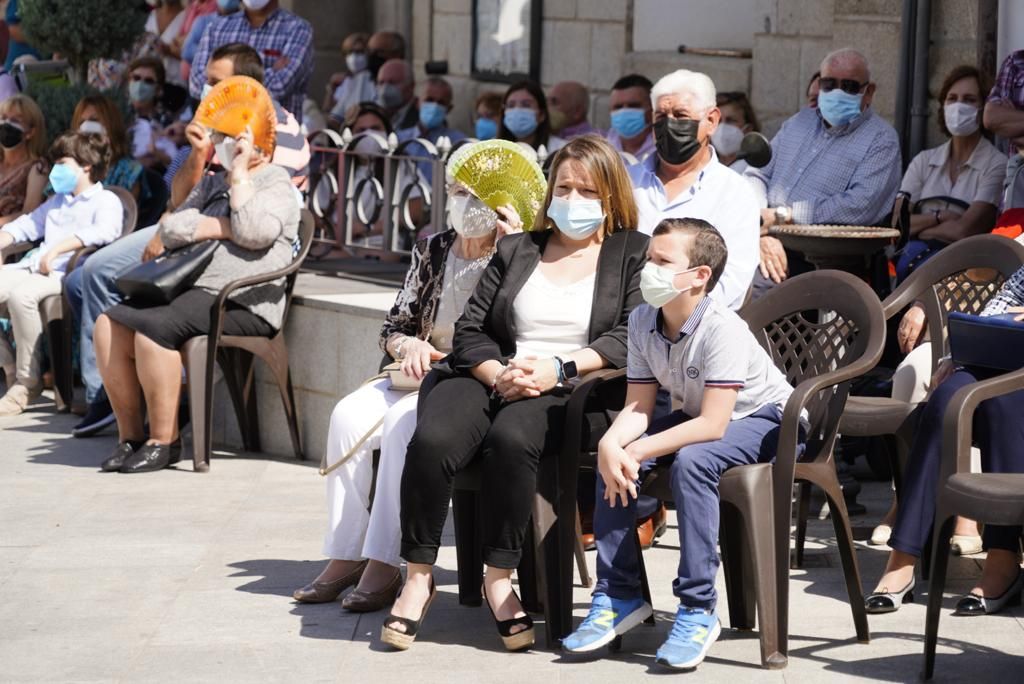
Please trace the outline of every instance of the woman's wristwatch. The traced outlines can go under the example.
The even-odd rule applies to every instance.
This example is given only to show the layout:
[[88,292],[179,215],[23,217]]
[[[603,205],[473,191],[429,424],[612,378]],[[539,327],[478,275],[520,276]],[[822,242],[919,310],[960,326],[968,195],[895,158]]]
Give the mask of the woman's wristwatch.
[[397,342],[394,347],[394,355],[397,360],[402,360],[403,356],[402,351],[405,344],[411,337],[407,335],[403,335]]
[[578,371],[576,362],[572,360],[565,360],[555,355],[554,360],[556,369],[557,383],[560,384],[564,382],[578,377]]

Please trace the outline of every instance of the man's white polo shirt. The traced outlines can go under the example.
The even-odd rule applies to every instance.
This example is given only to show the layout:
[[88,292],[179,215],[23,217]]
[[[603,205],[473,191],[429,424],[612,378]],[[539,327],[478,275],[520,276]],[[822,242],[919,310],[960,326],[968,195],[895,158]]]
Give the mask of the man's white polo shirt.
[[665,218],[698,218],[709,222],[723,235],[728,251],[728,260],[722,277],[710,295],[731,309],[738,309],[742,304],[760,261],[760,208],[756,194],[744,178],[719,162],[713,148],[710,162],[702,169],[693,185],[670,201],[667,197],[664,185],[655,173],[658,154],[652,154],[645,160],[628,168],[639,212],[638,231],[650,235],[658,223]]
[[782,409],[793,390],[756,339],[745,322],[735,313],[709,297],[705,297],[684,324],[678,340],[673,342],[664,335],[661,311],[645,303],[638,305],[629,316],[627,378],[629,383],[656,383],[670,392],[674,402],[688,417],[700,416],[705,387],[736,388],[738,393],[731,420],[737,420],[751,415],[767,405],[774,404]]

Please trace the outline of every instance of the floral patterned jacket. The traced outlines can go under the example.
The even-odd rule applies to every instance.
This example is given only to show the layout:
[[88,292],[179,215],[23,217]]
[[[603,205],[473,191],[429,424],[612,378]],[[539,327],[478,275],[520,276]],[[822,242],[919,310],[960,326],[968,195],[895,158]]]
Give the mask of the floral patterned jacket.
[[445,262],[456,237],[456,233],[450,229],[426,238],[417,242],[412,252],[412,259],[403,286],[387,316],[381,330],[379,347],[388,356],[387,341],[397,333],[426,340],[431,333],[436,315],[445,272]]

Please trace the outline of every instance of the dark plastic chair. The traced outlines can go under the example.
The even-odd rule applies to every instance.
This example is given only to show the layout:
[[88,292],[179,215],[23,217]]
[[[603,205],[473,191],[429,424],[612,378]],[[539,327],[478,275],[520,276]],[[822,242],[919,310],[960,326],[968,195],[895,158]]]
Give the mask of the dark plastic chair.
[[970,474],[970,457],[973,415],[979,404],[987,399],[1024,389],[1024,368],[963,387],[954,394],[943,417],[941,483],[938,497],[932,543],[932,565],[926,621],[924,678],[929,679],[933,676],[939,622],[950,549],[950,539],[957,515],[987,523],[999,525],[1024,525],[1024,474],[986,473]]
[[[945,248],[922,265],[884,301],[883,308],[887,320],[896,319],[912,302],[921,301],[925,306],[932,347],[932,372],[937,367],[939,359],[947,353],[946,323],[949,312],[979,313],[1005,280],[1024,263],[1024,245],[998,235],[980,235],[961,240]],[[861,437],[894,435],[896,443],[896,462],[891,465],[898,496],[901,485],[901,475],[912,440],[915,421],[911,417],[918,405],[887,397],[850,397],[840,423],[840,434]],[[809,493],[801,491],[794,567],[802,567]]]
[[[193,453],[194,471],[203,472],[209,471],[212,446],[212,426],[214,373],[216,364],[220,363],[239,424],[244,448],[248,451],[260,451],[260,445],[255,378],[255,357],[259,357],[269,367],[279,389],[295,455],[299,460],[303,459],[284,331],[298,271],[310,248],[314,227],[313,216],[303,208],[299,231],[300,249],[290,265],[272,273],[244,278],[231,282],[221,290],[211,308],[211,335],[194,337],[183,346],[182,353],[187,375],[193,437]],[[240,288],[274,281],[285,278],[285,309],[281,328],[272,338],[222,335],[222,318],[229,295]]]
[[[791,278],[741,312],[756,337],[796,389],[785,407],[776,463],[736,467],[725,473],[720,484],[721,514],[720,539],[731,623],[736,629],[754,629],[756,612],[760,619],[761,662],[768,669],[784,668],[788,660],[788,564],[792,490],[794,482],[804,480],[820,485],[842,514],[834,518],[858,638],[865,642],[869,638],[850,528],[832,460],[838,422],[851,380],[876,364],[884,344],[884,320],[877,297],[860,279],[838,271],[819,271]],[[646,480],[641,492],[671,501],[666,467],[656,467]],[[810,426],[804,460],[797,462],[800,416],[805,408],[809,412]],[[568,471],[581,463],[564,464],[562,496],[572,496]],[[650,601],[650,594],[641,554],[644,594]],[[826,317],[827,321],[819,324],[809,319]],[[563,578],[562,592],[570,591]]]
[[[47,341],[47,347],[54,379],[54,395],[57,412],[69,411],[73,397],[74,379],[72,357],[72,347],[74,338],[73,317],[64,313],[72,311],[66,299],[66,294],[62,291],[61,295],[51,295],[40,302],[39,309]],[[133,231],[137,213],[137,207],[134,197],[129,191],[119,187],[104,187],[120,198],[123,207],[122,224],[122,237]],[[86,257],[102,248],[101,246],[79,248],[72,256],[65,271],[65,276],[71,273],[84,262]]]
[[[541,459],[538,475],[538,491],[534,499],[532,522],[518,573],[524,607],[531,611],[545,613],[546,645],[553,649],[571,628],[572,589],[574,562],[579,569],[582,584],[589,587],[591,582],[580,538],[576,499],[575,468],[572,474],[571,494],[567,494],[560,472],[567,454],[571,454],[573,462],[596,454],[597,441],[607,428],[615,412],[621,408],[625,390],[625,372],[620,370],[600,370],[586,375],[574,389],[568,405],[562,453]],[[475,463],[455,476],[452,503],[458,565],[459,599],[461,605],[480,605],[483,563],[480,531],[477,524],[479,507],[479,468]]]

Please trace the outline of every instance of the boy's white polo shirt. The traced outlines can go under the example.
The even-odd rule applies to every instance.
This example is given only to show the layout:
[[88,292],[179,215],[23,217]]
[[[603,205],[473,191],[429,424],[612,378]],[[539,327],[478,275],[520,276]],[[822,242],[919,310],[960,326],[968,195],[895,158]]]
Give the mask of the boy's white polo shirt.
[[769,404],[784,406],[793,390],[742,319],[718,301],[705,297],[684,324],[678,340],[673,342],[664,335],[661,310],[642,302],[629,316],[627,378],[630,383],[656,383],[669,390],[674,401],[686,415],[693,417],[700,415],[705,387],[725,387],[739,390],[732,416],[732,421],[749,416]]

